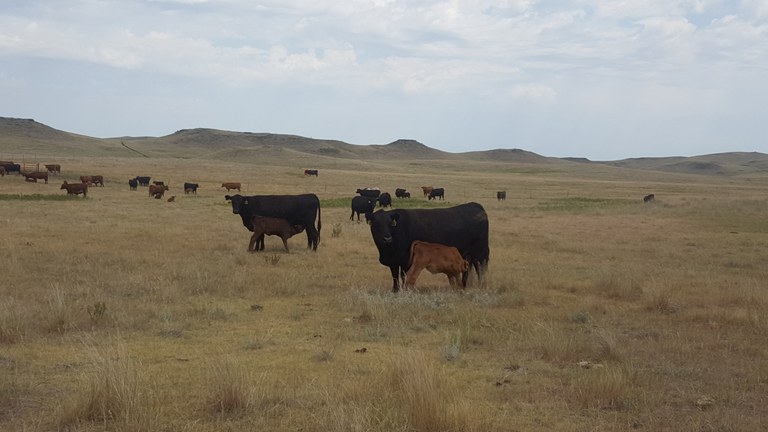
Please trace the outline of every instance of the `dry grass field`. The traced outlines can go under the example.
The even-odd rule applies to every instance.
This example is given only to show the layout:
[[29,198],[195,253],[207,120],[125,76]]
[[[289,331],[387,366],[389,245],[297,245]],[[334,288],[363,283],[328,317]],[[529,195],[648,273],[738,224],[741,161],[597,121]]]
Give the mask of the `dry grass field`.
[[[59,158],[63,174],[46,185],[25,182],[14,174],[0,179],[0,431],[240,431],[756,431],[768,428],[768,174],[701,176],[641,171],[583,164],[528,165],[457,161],[320,161],[320,177],[304,177],[300,168],[310,163],[271,160],[242,163],[195,159]],[[356,188],[371,185],[391,192],[404,186],[414,194],[410,202],[395,200],[395,206],[426,207],[477,201],[489,212],[491,236],[491,265],[483,285],[473,278],[465,291],[450,290],[446,277],[422,273],[415,291],[392,294],[389,270],[380,264],[366,223],[349,222],[349,200]],[[249,234],[224,198],[224,181],[242,181],[245,194],[317,193],[322,205],[321,243],[316,253],[307,250],[304,233],[289,240],[291,254],[285,253],[278,237],[267,237],[265,252],[247,253]],[[88,198],[62,199],[61,182],[86,174],[104,174],[106,187],[90,189]],[[176,202],[148,198],[146,187],[130,192],[126,179],[143,174],[169,183]],[[427,203],[417,187],[426,184],[446,187],[446,203]],[[185,195],[180,187],[185,180],[201,183],[197,196]],[[495,191],[506,189],[507,201],[496,202]],[[654,203],[641,202],[647,192],[657,195]]]

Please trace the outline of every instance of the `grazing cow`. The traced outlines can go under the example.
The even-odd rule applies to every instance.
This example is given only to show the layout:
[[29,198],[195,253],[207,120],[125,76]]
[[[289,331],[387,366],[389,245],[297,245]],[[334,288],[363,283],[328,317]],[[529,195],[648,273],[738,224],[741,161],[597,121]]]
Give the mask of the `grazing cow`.
[[398,198],[410,198],[410,193],[405,190],[407,189],[401,188],[396,188],[395,192],[395,196]]
[[199,187],[200,186],[196,183],[191,183],[185,182],[184,184],[184,188],[185,194],[187,194],[191,193],[196,194],[196,192]]
[[0,177],[4,177],[6,173],[5,167],[0,165]]
[[424,197],[428,197],[434,188],[431,186],[422,186],[421,188],[423,192]]
[[135,179],[129,179],[128,182],[130,191],[131,190],[137,190],[138,184],[138,183],[137,179],[133,178]]
[[392,204],[392,200],[391,196],[388,192],[384,192],[379,196],[378,201],[379,205],[383,208],[390,207],[391,209]]
[[428,200],[437,199],[444,200],[444,188],[434,188],[430,193],[428,197]]
[[653,194],[648,194],[650,195],[647,195],[643,198],[643,202],[646,203],[655,201],[655,195]]
[[37,180],[41,179],[45,181],[45,184],[49,183],[48,182],[48,173],[47,171],[45,172],[35,172],[23,173],[24,177],[25,177],[26,181],[33,182],[37,183]]
[[10,174],[11,173],[21,174],[21,165],[19,164],[11,163],[7,163],[3,165],[5,169],[6,173]]
[[[226,194],[225,199],[231,202],[233,213],[240,215],[244,226],[250,231],[254,231],[252,217],[256,215],[284,219],[291,225],[300,225],[305,228],[307,235],[308,247],[316,251],[320,239],[321,219],[320,199],[314,194],[290,195],[270,195],[242,196],[238,194],[231,196]],[[317,220],[317,225],[315,228],[315,220]]]
[[282,239],[286,252],[290,252],[288,246],[287,240],[291,237],[303,231],[304,227],[301,225],[291,223],[284,219],[263,216],[255,215],[252,218],[253,232],[248,247],[248,251],[252,252],[260,250],[264,250],[264,235],[274,235],[278,236]]
[[62,190],[66,190],[68,195],[74,195],[83,194],[84,198],[87,197],[88,185],[85,183],[68,183],[65,180],[60,188]]
[[433,274],[442,273],[448,276],[450,287],[456,287],[459,280],[469,268],[469,264],[461,255],[456,247],[439,244],[420,241],[416,240],[411,244],[410,255],[410,267],[406,274],[405,285],[405,289],[414,287],[420,272],[426,269]]
[[357,194],[364,197],[373,198],[374,200],[378,198],[381,192],[380,192],[379,188],[358,188],[356,191]]
[[152,184],[154,185],[149,185],[149,192],[148,196],[151,197],[158,199],[162,198],[165,191],[169,190],[168,186],[166,185],[156,185]]
[[231,190],[236,189],[239,193],[241,190],[241,183],[237,182],[228,182],[226,183],[222,183],[221,187],[226,188],[227,192]]
[[81,182],[86,184],[93,185],[104,186],[104,183],[103,176],[99,175],[94,175],[90,176],[80,176],[80,178]]
[[498,201],[502,201],[506,199],[506,191],[498,191],[496,195]]
[[366,214],[372,212],[375,208],[377,200],[376,198],[371,198],[363,196],[356,196],[352,198],[351,205],[351,210],[350,221],[354,220],[354,217],[357,213],[357,220],[360,221],[360,213]]
[[319,173],[317,169],[305,169],[304,171],[304,175],[307,176],[319,176]]
[[149,176],[138,176],[134,178],[138,181],[138,182],[140,186],[144,186],[145,187],[149,186],[149,184],[151,177]]
[[[412,242],[418,240],[456,247],[462,256],[475,270],[481,280],[489,262],[489,223],[487,214],[480,204],[473,202],[452,207],[435,209],[411,209],[379,210],[365,217],[369,220],[373,240],[379,252],[379,262],[389,268],[392,276],[394,293],[399,290],[399,280],[403,278],[410,265],[410,250]],[[466,286],[469,273],[467,270],[462,277],[462,286]]]
[[54,174],[59,175],[61,170],[60,164],[45,164],[46,169],[51,173]]

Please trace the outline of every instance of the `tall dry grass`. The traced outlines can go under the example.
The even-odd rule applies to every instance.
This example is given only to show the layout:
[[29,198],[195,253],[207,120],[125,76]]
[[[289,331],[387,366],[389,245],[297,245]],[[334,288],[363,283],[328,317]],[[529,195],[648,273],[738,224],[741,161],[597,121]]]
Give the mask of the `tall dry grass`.
[[[727,178],[652,174],[579,164],[546,167],[434,161],[374,164],[331,162],[312,180],[280,161],[247,164],[175,159],[128,160],[68,159],[62,180],[81,174],[106,173],[106,187],[94,189],[87,199],[3,201],[0,211],[0,275],[0,430],[348,430],[456,430],[479,431],[532,430],[757,430],[768,421],[764,398],[767,378],[765,259],[768,178]],[[349,209],[343,205],[357,187],[376,184],[387,190],[431,184],[446,187],[450,205],[473,200],[485,206],[491,223],[491,263],[485,284],[450,290],[443,275],[422,275],[419,290],[392,294],[389,270],[381,265],[367,225],[349,221]],[[303,234],[290,239],[291,254],[284,253],[280,239],[267,237],[265,253],[247,253],[249,234],[223,198],[222,179],[243,181],[246,194],[316,192],[325,203],[319,251],[308,252]],[[127,190],[127,178],[146,174],[169,181],[177,202],[170,203]],[[8,175],[0,180],[0,194],[60,194],[56,183],[34,185]],[[202,184],[197,196],[186,196],[173,188],[186,180]],[[644,206],[639,198],[652,187],[657,202]],[[496,189],[509,192],[506,202],[495,201]],[[415,194],[408,206],[429,205]],[[105,306],[98,319],[93,317],[96,305]]]

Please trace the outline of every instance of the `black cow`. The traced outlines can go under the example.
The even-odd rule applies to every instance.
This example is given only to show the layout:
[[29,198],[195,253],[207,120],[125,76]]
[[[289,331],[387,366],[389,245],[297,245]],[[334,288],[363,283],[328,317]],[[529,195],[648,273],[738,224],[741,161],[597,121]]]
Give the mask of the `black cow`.
[[350,220],[354,220],[355,213],[357,216],[357,220],[360,221],[360,213],[366,214],[372,212],[375,208],[377,200],[376,198],[371,198],[363,196],[354,196],[351,201],[351,211]]
[[645,196],[644,196],[643,200],[645,204],[646,203],[655,201],[655,196],[654,194],[650,194]]
[[304,175],[307,176],[318,176],[319,174],[318,170],[316,169],[305,169],[304,171]]
[[[382,210],[365,215],[370,224],[373,240],[379,252],[379,262],[390,268],[393,281],[393,291],[399,291],[399,278],[405,278],[405,273],[410,267],[410,248],[413,241],[418,240],[456,247],[464,258],[475,270],[481,280],[489,262],[489,222],[486,212],[480,204],[472,202],[453,207],[440,209],[398,209],[387,211]],[[466,286],[469,270],[462,276],[462,285]]]
[[137,180],[140,186],[149,186],[149,184],[151,177],[149,176],[137,176],[135,179]]
[[[243,224],[250,232],[254,230],[252,219],[254,215],[273,217],[287,220],[292,225],[302,225],[306,230],[308,243],[308,247],[316,251],[320,239],[321,221],[320,199],[314,194],[290,195],[267,195],[245,196],[237,194],[232,196],[226,194],[225,199],[231,202],[233,213],[241,216]],[[317,219],[317,225],[315,228],[315,219]]]
[[410,198],[410,193],[405,190],[407,189],[401,188],[396,188],[395,192],[395,196],[398,198]]
[[191,193],[196,194],[196,192],[199,187],[200,186],[196,183],[189,183],[185,182],[184,185],[184,190],[185,194]]
[[383,208],[390,207],[391,209],[392,204],[392,200],[391,196],[388,192],[384,192],[378,197],[378,201],[379,205]]
[[367,197],[375,199],[378,198],[381,192],[378,188],[362,188],[356,190],[356,193],[360,195],[361,196]]
[[4,165],[5,170],[8,174],[12,173],[21,174],[21,164],[9,163]]
[[444,200],[444,188],[435,188],[429,193],[428,198],[428,200],[437,199]]
[[134,179],[129,179],[128,182],[130,191],[131,190],[137,190],[138,185],[138,181],[135,177]]
[[497,200],[501,201],[506,199],[506,191],[498,191],[497,194]]

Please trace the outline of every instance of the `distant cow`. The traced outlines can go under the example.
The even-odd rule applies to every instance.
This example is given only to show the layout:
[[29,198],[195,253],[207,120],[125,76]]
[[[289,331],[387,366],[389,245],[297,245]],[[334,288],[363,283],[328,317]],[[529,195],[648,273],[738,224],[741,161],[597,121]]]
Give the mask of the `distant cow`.
[[[464,258],[474,267],[479,279],[482,279],[489,262],[489,224],[488,217],[483,207],[476,203],[468,203],[449,208],[427,209],[410,209],[380,210],[365,217],[369,220],[372,238],[379,252],[379,262],[390,269],[393,283],[393,291],[399,291],[399,281],[410,268],[410,249],[412,242],[418,240],[456,247]],[[468,270],[462,277],[462,285],[467,286]]]
[[151,177],[149,176],[138,176],[134,178],[138,181],[138,182],[140,186],[144,186],[145,187],[149,186],[149,181],[150,183]]
[[51,173],[54,174],[60,174],[61,169],[60,164],[45,164],[46,169]]
[[254,215],[267,216],[286,220],[292,225],[300,225],[304,227],[307,235],[308,247],[316,251],[320,240],[321,220],[320,199],[314,194],[288,195],[268,195],[242,196],[238,194],[233,196],[226,195],[225,199],[231,202],[233,214],[240,215],[243,224],[249,231],[254,231],[252,219]]
[[650,194],[645,196],[644,196],[643,200],[645,204],[646,203],[655,201],[655,196],[654,194]]
[[286,252],[290,252],[287,241],[291,237],[305,230],[301,224],[292,224],[288,221],[284,219],[255,215],[252,217],[253,233],[249,242],[248,251],[252,252],[260,250],[264,250],[264,235],[276,235],[282,239]]
[[227,192],[231,190],[236,189],[239,193],[241,190],[241,183],[237,182],[228,182],[226,183],[222,183],[221,187],[226,188]]
[[374,200],[378,198],[381,193],[381,192],[379,188],[358,188],[356,191],[357,194],[364,197],[373,198]]
[[463,274],[469,270],[469,263],[463,258],[456,247],[416,240],[411,244],[410,253],[410,267],[406,275],[405,288],[414,287],[416,280],[421,272],[426,269],[433,274],[442,273],[447,275],[451,287],[456,287]]
[[316,169],[305,169],[304,171],[304,175],[307,176],[318,176],[319,174],[318,170]]
[[410,194],[406,189],[402,188],[396,188],[395,192],[395,196],[398,198],[410,198]]
[[351,205],[351,211],[350,220],[354,220],[354,217],[357,213],[357,220],[360,221],[360,213],[366,214],[374,211],[376,205],[377,199],[364,196],[356,196],[352,198]]
[[378,197],[378,201],[379,205],[383,208],[390,207],[392,206],[392,200],[391,196],[388,192],[384,192]]
[[196,194],[196,192],[199,187],[200,186],[196,183],[191,183],[185,182],[184,185],[184,190],[185,194],[187,194],[191,193]]
[[153,197],[158,199],[162,198],[165,191],[169,190],[168,186],[166,185],[156,185],[152,184],[154,185],[149,185],[149,192],[148,196]]
[[496,195],[497,196],[497,200],[501,201],[506,199],[506,191],[498,191]]
[[11,163],[7,163],[3,165],[7,174],[14,173],[19,174],[21,173],[21,165],[19,164]]
[[45,172],[35,172],[23,173],[24,176],[26,180],[27,181],[38,183],[36,181],[41,179],[44,180],[47,185],[48,181],[48,173],[47,171]]
[[90,176],[80,176],[80,178],[81,182],[86,184],[93,185],[104,186],[104,183],[103,176],[99,175],[94,175]]
[[62,190],[66,190],[68,195],[74,195],[83,194],[84,198],[87,197],[88,185],[84,183],[68,183],[65,180],[60,188]]
[[137,190],[138,184],[138,183],[137,179],[133,178],[135,179],[129,179],[128,182],[130,191],[131,190]]
[[6,172],[5,168],[4,166],[0,166],[0,176],[5,176]]
[[422,186],[421,188],[423,192],[424,197],[428,197],[434,188],[431,186]]
[[435,188],[429,193],[428,200],[437,199],[444,200],[444,188]]

